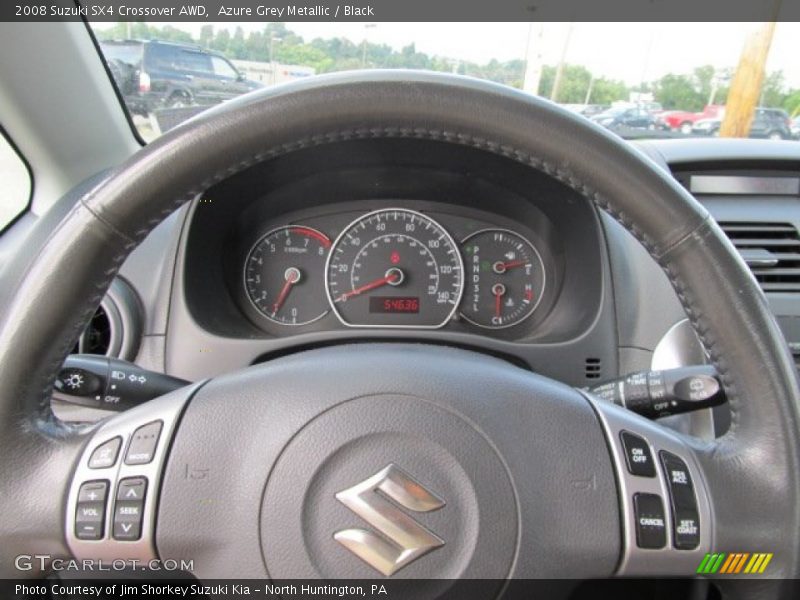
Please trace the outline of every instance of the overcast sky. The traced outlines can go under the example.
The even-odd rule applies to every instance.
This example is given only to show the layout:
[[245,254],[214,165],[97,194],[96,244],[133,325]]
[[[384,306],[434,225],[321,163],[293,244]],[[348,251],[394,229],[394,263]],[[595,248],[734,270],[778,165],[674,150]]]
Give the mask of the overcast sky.
[[[598,75],[622,80],[631,85],[658,78],[669,72],[680,73],[705,64],[721,68],[736,66],[746,37],[761,24],[747,23],[576,23],[572,27],[566,58],[567,62],[584,65]],[[524,57],[531,27],[528,23],[379,23],[368,29],[361,23],[286,23],[287,27],[309,41],[316,37],[345,37],[359,44],[367,36],[370,42],[390,44],[395,50],[414,42],[418,50],[434,55],[483,63],[494,58],[501,61]],[[787,81],[793,87],[800,87],[800,23],[778,23],[769,58],[768,70],[783,70]],[[570,25],[561,23],[547,23],[542,26],[543,34],[539,39],[539,25],[533,25],[531,43],[540,46],[544,64],[555,64],[559,60]],[[232,30],[240,24],[246,32],[263,28],[264,23],[228,23],[223,26]],[[172,23],[171,25],[197,34],[204,23]]]

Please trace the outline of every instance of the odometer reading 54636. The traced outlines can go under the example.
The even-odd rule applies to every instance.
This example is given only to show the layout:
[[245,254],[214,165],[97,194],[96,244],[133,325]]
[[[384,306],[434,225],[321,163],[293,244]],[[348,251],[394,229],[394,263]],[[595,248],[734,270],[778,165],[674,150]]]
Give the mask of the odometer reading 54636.
[[370,305],[369,309],[371,313],[413,313],[415,314],[419,312],[419,298],[413,297],[394,297],[374,296],[370,298]]
[[345,228],[333,245],[326,266],[326,288],[332,308],[343,323],[352,326],[375,327],[407,327],[434,328],[443,326],[452,316],[459,304],[463,288],[463,267],[460,254],[451,236],[436,222],[421,213],[403,209],[386,209],[367,214]]

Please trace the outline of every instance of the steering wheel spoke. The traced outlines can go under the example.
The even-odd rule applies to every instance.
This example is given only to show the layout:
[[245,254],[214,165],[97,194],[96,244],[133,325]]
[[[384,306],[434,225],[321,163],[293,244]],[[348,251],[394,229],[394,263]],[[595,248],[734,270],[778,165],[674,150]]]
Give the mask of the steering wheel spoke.
[[66,514],[66,538],[73,557],[113,561],[137,561],[141,564],[157,558],[154,534],[157,510],[157,500],[161,487],[161,478],[169,447],[183,409],[200,384],[196,384],[178,390],[127,411],[103,423],[92,435],[79,460],[68,492]]
[[620,504],[623,542],[622,555],[615,575],[622,576],[691,576],[695,573],[707,554],[713,550],[714,532],[713,512],[705,478],[694,452],[677,434],[629,411],[586,394],[595,409],[605,431],[617,479]]

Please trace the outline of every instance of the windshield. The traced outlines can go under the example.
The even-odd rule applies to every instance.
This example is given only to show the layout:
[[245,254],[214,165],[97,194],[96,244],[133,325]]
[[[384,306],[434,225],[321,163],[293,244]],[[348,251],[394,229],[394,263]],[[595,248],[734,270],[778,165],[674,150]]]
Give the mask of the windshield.
[[107,61],[110,62],[118,61],[130,65],[136,65],[141,61],[142,51],[142,45],[138,43],[113,42],[109,41],[102,44],[101,48]]
[[628,109],[624,107],[620,107],[614,108],[604,111],[600,116],[608,116],[610,117],[617,116],[626,112]]
[[[112,77],[142,138],[147,142],[202,110],[253,90],[331,72],[372,68],[420,69],[453,73],[489,80],[547,98],[626,137],[650,138],[724,136],[796,139],[797,132],[792,120],[800,111],[800,62],[795,60],[800,23],[379,23],[161,23],[127,22],[92,24]],[[762,124],[757,117],[761,108],[780,109],[777,116]],[[713,117],[721,123],[717,128],[694,128],[699,121]],[[759,77],[744,71],[756,60],[764,59]],[[605,122],[597,117],[622,117],[624,122]]]

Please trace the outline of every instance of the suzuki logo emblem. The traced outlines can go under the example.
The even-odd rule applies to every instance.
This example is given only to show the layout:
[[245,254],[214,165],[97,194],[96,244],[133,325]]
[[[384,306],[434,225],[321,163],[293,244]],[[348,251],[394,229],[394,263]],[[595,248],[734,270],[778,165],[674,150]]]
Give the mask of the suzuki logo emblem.
[[444,506],[445,502],[426,489],[418,482],[394,464],[391,464],[364,481],[336,494],[336,499],[378,531],[381,535],[367,530],[354,528],[336,532],[333,538],[361,559],[384,575],[389,576],[432,550],[444,545],[444,541],[401,510],[397,505],[415,512],[431,512]]

